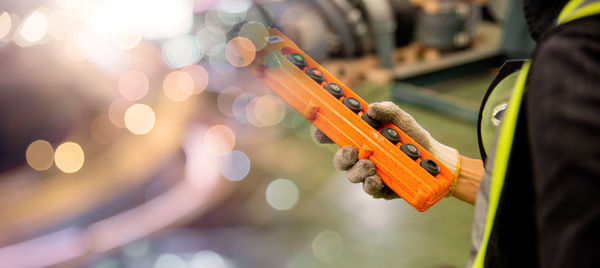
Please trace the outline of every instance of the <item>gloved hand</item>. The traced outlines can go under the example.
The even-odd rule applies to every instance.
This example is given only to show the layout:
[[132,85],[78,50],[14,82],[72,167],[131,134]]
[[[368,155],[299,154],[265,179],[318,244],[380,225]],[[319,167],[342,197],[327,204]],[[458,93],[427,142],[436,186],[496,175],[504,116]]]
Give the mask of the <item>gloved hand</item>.
[[[424,129],[415,121],[413,117],[391,102],[380,102],[369,105],[368,115],[379,121],[392,123],[422,146],[443,164],[451,170],[454,175],[457,172],[459,157],[458,151],[437,141]],[[367,159],[358,160],[358,152],[353,146],[346,146],[339,149],[336,153],[333,160],[334,164],[337,168],[346,172],[346,176],[349,181],[353,183],[357,183],[362,182],[364,191],[375,198],[392,199],[400,197],[384,184],[381,179],[376,173],[374,163]],[[316,128],[314,135],[315,139],[320,143],[333,143],[330,139]],[[451,190],[451,195],[456,181],[456,177]]]

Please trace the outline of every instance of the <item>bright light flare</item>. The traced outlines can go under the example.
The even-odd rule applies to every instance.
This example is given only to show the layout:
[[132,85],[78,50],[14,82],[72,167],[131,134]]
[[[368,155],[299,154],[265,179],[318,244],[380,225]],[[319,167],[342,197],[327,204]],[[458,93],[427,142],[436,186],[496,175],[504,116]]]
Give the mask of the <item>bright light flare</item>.
[[74,142],[66,142],[57,147],[54,156],[54,160],[57,167],[62,171],[66,173],[74,173],[78,171],[82,167],[84,163],[84,152],[80,145]]
[[228,154],[232,150],[235,145],[235,140],[236,138],[234,132],[228,127],[224,125],[215,125],[208,130],[205,135],[205,145],[208,151],[212,154],[222,156]]
[[37,171],[43,171],[48,169],[52,166],[54,158],[54,151],[52,145],[48,142],[44,140],[36,140],[29,145],[26,151],[26,160],[30,167]]
[[142,38],[142,34],[140,30],[136,29],[132,29],[128,30],[123,30],[112,33],[111,38],[113,44],[119,48],[123,50],[128,50],[136,47],[140,42]]
[[151,131],[155,124],[155,114],[151,107],[147,105],[143,104],[135,104],[129,107],[125,113],[124,119],[125,125],[128,130],[134,134],[138,135],[142,135],[146,134]]
[[109,0],[103,2],[97,6],[92,15],[92,23],[95,29],[105,32],[120,32],[124,30],[135,28],[139,28],[145,37],[152,39],[166,38],[170,38],[186,34],[192,27],[193,16],[192,11],[192,1],[182,0]]
[[22,25],[20,32],[20,36],[27,42],[34,43],[39,41],[46,35],[48,31],[49,21],[47,15],[39,11],[34,11],[27,17]]
[[0,39],[2,39],[6,37],[10,31],[11,29],[12,23],[11,18],[9,13],[5,12],[3,12],[0,16]]

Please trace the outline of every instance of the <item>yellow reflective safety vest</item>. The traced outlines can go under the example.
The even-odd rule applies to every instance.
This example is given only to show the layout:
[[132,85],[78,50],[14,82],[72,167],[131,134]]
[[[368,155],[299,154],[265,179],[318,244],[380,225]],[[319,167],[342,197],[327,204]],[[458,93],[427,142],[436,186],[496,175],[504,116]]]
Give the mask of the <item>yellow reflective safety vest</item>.
[[[491,168],[491,181],[489,192],[486,221],[480,246],[472,266],[476,268],[485,267],[530,267],[534,264],[526,260],[534,260],[537,256],[526,256],[522,254],[535,254],[535,236],[536,230],[529,227],[519,226],[522,221],[534,221],[533,207],[522,206],[524,211],[514,211],[520,208],[519,204],[533,203],[533,196],[528,196],[527,190],[533,187],[531,181],[515,179],[520,171],[529,168],[531,160],[528,150],[519,150],[519,146],[528,146],[525,113],[522,108],[527,87],[527,78],[530,67],[530,61],[506,62],[493,83],[487,93],[480,111],[479,127],[479,141],[482,158],[491,160],[487,168]],[[600,14],[600,0],[571,0],[565,6],[558,16],[557,26],[571,21],[590,16]],[[507,194],[511,194],[512,198],[506,198]],[[520,256],[524,261],[519,263]],[[525,220],[521,217],[530,217]]]

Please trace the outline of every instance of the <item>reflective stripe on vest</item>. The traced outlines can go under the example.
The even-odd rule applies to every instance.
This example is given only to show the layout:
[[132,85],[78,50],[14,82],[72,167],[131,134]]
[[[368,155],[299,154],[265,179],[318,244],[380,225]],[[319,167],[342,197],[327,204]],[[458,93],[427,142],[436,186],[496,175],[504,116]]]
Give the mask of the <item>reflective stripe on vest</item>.
[[513,138],[522,98],[525,92],[525,84],[530,65],[530,61],[524,63],[515,84],[503,121],[496,148],[495,159],[492,175],[489,198],[488,209],[484,234],[481,246],[472,267],[484,267],[484,262],[486,251],[490,236],[503,185],[508,163],[508,157],[512,148]]
[[[484,267],[487,250],[504,183],[512,147],[515,129],[523,97],[526,90],[526,83],[527,77],[530,67],[530,62],[525,62],[516,81],[501,127],[497,143],[493,169],[492,174],[486,223],[482,242],[472,267],[477,268]],[[557,22],[557,26],[577,19],[600,14],[600,0],[571,0],[565,6],[560,13]]]

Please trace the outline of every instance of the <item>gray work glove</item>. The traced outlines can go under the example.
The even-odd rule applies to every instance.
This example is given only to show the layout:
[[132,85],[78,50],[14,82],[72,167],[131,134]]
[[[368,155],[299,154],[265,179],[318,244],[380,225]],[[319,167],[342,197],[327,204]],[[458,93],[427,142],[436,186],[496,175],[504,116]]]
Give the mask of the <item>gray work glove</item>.
[[[429,132],[424,129],[417,123],[413,117],[391,102],[378,102],[369,105],[368,115],[377,120],[383,122],[389,122],[395,125],[401,130],[413,139],[434,156],[454,173],[458,167],[458,163],[459,155],[457,150],[440,143],[431,136]],[[357,183],[362,182],[364,191],[375,198],[392,199],[399,198],[399,196],[384,184],[381,179],[376,173],[374,163],[367,159],[358,160],[358,152],[353,146],[346,146],[339,149],[336,153],[333,160],[335,167],[346,172],[347,179],[352,183]],[[314,133],[314,137],[318,143],[334,143],[326,136],[320,130],[316,129]]]

